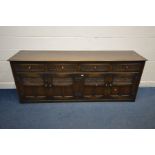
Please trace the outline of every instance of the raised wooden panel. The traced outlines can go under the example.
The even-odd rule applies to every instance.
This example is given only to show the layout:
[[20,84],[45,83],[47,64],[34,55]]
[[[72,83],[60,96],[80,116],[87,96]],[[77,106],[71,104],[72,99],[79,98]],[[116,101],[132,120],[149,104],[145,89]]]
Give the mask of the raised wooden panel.
[[104,87],[100,86],[91,86],[85,85],[83,89],[83,98],[85,99],[86,98],[91,100],[96,99],[104,99],[106,95],[106,89]]
[[74,85],[75,85],[74,81],[74,77],[71,75],[66,74],[64,75],[63,75],[52,74],[48,75],[49,86],[49,90],[48,94],[49,98],[54,99],[67,99],[74,98]]
[[84,74],[84,75],[81,81],[82,93],[83,98],[93,99],[98,98],[102,99],[104,98],[106,94],[106,90],[104,86],[105,84],[105,78],[104,74],[95,74],[91,73],[93,74],[89,73],[91,74]]
[[111,87],[110,92],[109,98],[113,99],[117,99],[115,100],[120,99],[133,99],[132,90],[133,92],[133,86],[132,85],[129,85],[125,86],[115,86]]
[[26,100],[28,101],[43,100],[47,99],[48,95],[47,97],[47,90],[45,85],[46,77],[42,74],[36,74],[32,73],[34,74],[20,73],[22,74],[18,74],[16,79],[16,83],[18,86],[19,92],[21,99],[21,101]]
[[105,82],[104,78],[102,77],[97,77],[99,78],[95,77],[94,78],[92,77],[87,77],[89,78],[85,78],[84,83],[84,85],[89,86],[104,86]]

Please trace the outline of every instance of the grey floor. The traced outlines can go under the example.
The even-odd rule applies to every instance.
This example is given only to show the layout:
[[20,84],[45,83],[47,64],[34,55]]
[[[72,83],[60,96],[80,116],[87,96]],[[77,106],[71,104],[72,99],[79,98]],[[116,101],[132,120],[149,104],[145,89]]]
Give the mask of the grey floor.
[[28,104],[19,104],[18,98],[16,90],[12,89],[0,89],[0,128],[7,129],[11,128],[18,129],[22,128],[31,129],[49,129],[47,128],[66,129],[96,129],[94,128],[101,129],[138,129],[149,128],[147,129],[155,128],[155,88],[140,88],[137,97],[136,102],[112,102],[108,103],[108,102],[97,103],[91,102],[92,103],[87,102],[87,103],[82,102],[78,103],[50,103]]

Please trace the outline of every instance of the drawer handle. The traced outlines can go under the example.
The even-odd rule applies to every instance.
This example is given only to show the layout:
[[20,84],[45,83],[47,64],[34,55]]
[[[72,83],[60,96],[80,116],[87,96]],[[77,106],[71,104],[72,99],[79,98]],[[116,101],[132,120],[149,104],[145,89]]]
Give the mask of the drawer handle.
[[95,65],[94,67],[95,71],[97,67]]
[[109,86],[107,82],[105,85],[107,87],[109,87],[107,86],[112,87],[112,84],[110,82]]
[[28,67],[29,71],[31,68],[30,64]]
[[52,84],[49,84],[50,89],[52,86]]
[[84,74],[81,74],[81,77],[84,77]]
[[110,82],[109,86],[112,87],[112,84]]
[[61,66],[62,71],[64,68],[64,66]]
[[114,90],[116,93],[117,89],[117,88],[115,88]]

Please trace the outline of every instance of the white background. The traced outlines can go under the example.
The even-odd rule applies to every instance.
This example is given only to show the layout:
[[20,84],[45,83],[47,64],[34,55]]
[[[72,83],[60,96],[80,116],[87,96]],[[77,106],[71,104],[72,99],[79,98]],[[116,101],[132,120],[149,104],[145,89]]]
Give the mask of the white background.
[[[70,0],[58,0],[54,1],[50,0],[39,1],[29,0],[24,1],[20,0],[8,1],[10,0],[6,0],[0,2],[0,24],[4,26],[9,25],[33,25],[66,26],[121,26],[155,26],[155,16],[154,1],[148,0],[111,0],[76,0],[78,1]],[[154,145],[155,134],[154,130],[62,130],[0,130],[0,154],[4,155],[17,154],[15,155],[28,154],[55,154],[53,155],[62,154],[72,155],[75,154],[103,154],[110,155],[117,154],[122,155],[127,154],[146,154],[148,155],[155,154]],[[151,73],[154,68],[150,67]]]
[[80,155],[104,155],[102,154],[111,155],[117,154],[120,155],[146,155],[154,155],[154,143],[155,135],[153,130],[99,130],[101,129],[95,130],[56,130],[51,130],[11,130],[6,130],[1,131],[1,137],[0,144],[1,148],[0,150],[1,154],[6,155],[14,154],[17,155],[26,155],[30,154],[47,155]]

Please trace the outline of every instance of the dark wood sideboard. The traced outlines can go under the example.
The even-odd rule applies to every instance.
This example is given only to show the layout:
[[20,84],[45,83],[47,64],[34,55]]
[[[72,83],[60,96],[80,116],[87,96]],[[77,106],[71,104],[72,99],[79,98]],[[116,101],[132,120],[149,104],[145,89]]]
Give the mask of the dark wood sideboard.
[[27,50],[25,51],[21,51],[19,52],[9,59],[11,66],[16,86],[19,96],[20,102],[40,102],[73,101],[135,101],[136,96],[141,77],[145,63],[146,59],[133,51],[33,51]]

